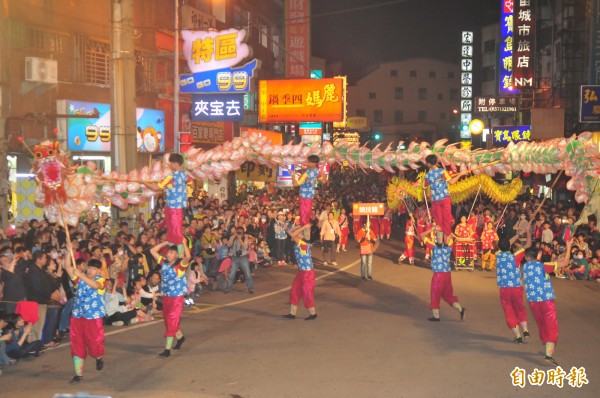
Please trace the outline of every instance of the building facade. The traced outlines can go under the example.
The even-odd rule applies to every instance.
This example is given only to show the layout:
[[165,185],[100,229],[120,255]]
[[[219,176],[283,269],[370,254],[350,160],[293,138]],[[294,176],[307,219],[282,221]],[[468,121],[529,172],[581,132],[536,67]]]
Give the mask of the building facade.
[[402,141],[407,142],[414,139],[432,141],[442,138],[454,138],[455,134],[452,127],[456,122],[456,116],[460,102],[460,80],[459,65],[426,58],[412,59],[376,65],[363,77],[348,88],[348,116],[366,117],[372,132],[380,132],[382,142]]

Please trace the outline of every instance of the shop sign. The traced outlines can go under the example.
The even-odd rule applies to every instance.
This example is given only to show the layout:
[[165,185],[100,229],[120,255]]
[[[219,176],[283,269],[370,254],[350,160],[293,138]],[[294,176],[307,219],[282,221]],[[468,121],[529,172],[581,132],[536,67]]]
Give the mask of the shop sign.
[[235,68],[227,68],[191,74],[184,74],[180,75],[180,92],[185,93],[247,93],[250,89],[250,80],[253,76],[255,71],[259,66],[259,60],[254,60],[242,66]]
[[190,112],[192,121],[221,121],[238,122],[243,120],[243,94],[198,94],[193,96],[191,111]]
[[600,86],[596,85],[588,85],[580,87],[580,122],[591,122],[595,123],[600,122],[600,101],[598,97],[600,94]]
[[500,35],[499,57],[498,61],[499,79],[499,94],[515,94],[519,92],[513,85],[513,58],[514,20],[513,16],[514,4],[514,0],[501,0]]
[[286,42],[285,60],[286,64],[286,77],[291,78],[305,78],[309,76],[310,70],[310,5],[310,0],[285,0]]
[[513,22],[514,37],[513,40],[513,59],[512,63],[513,69],[513,86],[518,89],[521,88],[534,88],[534,66],[535,38],[535,11],[531,0],[514,1]]
[[506,112],[518,112],[518,105],[517,107],[518,99],[515,97],[477,97],[475,101],[475,112],[478,113]]
[[492,128],[492,138],[494,146],[507,146],[511,142],[516,143],[522,141],[531,141],[531,125],[518,125],[516,126],[496,126]]
[[331,122],[343,120],[345,107],[345,80],[341,78],[329,78],[327,79],[302,79],[280,80],[264,80],[259,82],[259,122],[263,123],[282,122]]

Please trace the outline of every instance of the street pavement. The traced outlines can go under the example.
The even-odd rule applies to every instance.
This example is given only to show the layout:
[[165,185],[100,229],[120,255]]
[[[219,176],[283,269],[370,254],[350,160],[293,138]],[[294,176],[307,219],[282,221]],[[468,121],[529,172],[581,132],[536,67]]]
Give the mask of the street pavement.
[[[361,281],[357,246],[350,243],[348,252],[338,254],[338,267],[322,267],[320,248],[313,248],[318,279],[315,296],[318,319],[305,321],[308,311],[300,306],[296,320],[287,320],[280,316],[289,312],[288,295],[296,270],[288,265],[256,270],[254,295],[248,295],[245,285],[235,284],[231,295],[217,291],[203,292],[196,305],[185,310],[182,326],[187,341],[167,359],[157,357],[164,347],[164,327],[160,320],[128,327],[107,327],[105,365],[101,372],[96,371],[93,358],[86,361],[83,381],[75,386],[69,384],[73,371],[68,343],[47,351],[39,358],[5,369],[0,379],[0,397],[51,397],[56,393],[84,392],[115,397],[228,397],[233,398],[284,397],[600,397],[600,283],[553,279],[561,336],[554,356],[566,374],[561,388],[547,378],[558,369],[543,362],[544,352],[533,317],[529,314],[531,342],[520,345],[512,344],[512,334],[505,324],[493,272],[459,271],[452,273],[455,293],[466,310],[466,319],[461,323],[458,312],[443,302],[441,308],[441,322],[428,322],[431,271],[425,262],[417,260],[415,266],[399,265],[395,262],[404,246],[397,239],[379,243],[374,260],[373,281]],[[524,387],[518,386],[521,380],[510,376],[513,371],[526,377]],[[424,258],[420,248],[416,257]]]

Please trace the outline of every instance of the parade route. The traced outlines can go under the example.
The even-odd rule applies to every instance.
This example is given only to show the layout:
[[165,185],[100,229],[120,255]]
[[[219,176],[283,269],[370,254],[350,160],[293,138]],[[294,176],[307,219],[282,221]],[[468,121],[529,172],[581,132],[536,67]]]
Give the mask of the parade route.
[[395,264],[400,249],[395,241],[381,243],[374,258],[374,281],[361,282],[356,248],[351,244],[348,252],[339,254],[340,268],[322,267],[319,249],[313,250],[318,278],[315,296],[318,320],[303,321],[308,312],[301,306],[296,320],[286,320],[280,316],[288,312],[287,295],[296,270],[286,265],[257,270],[255,278],[256,296],[248,296],[244,285],[235,284],[230,295],[218,291],[204,292],[194,307],[185,309],[182,327],[187,339],[182,348],[166,359],[157,357],[163,347],[163,326],[161,320],[129,327],[106,327],[106,367],[100,372],[95,371],[93,359],[86,362],[82,382],[75,386],[67,384],[73,373],[68,344],[49,350],[39,358],[5,370],[2,380],[3,395],[14,397],[49,397],[58,392],[73,393],[83,391],[115,397],[338,397],[591,397],[599,395],[600,362],[596,356],[600,345],[600,308],[591,304],[598,301],[600,284],[582,281],[552,280],[556,289],[560,336],[555,357],[567,375],[572,367],[584,369],[589,384],[571,387],[565,378],[563,388],[543,382],[539,385],[514,386],[510,373],[520,368],[528,375],[538,370],[551,370],[543,361],[543,349],[530,313],[531,343],[515,345],[505,324],[493,273],[479,272],[456,272],[452,274],[456,294],[467,309],[465,322],[460,322],[458,313],[443,303],[440,323],[427,322],[431,272],[421,260],[414,266]]

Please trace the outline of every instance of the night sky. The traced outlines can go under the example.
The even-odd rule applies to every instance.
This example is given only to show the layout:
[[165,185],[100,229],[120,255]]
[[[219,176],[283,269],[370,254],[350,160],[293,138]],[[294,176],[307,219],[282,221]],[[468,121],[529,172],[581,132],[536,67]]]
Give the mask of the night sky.
[[315,56],[325,58],[329,61],[342,61],[347,73],[351,76],[360,73],[360,68],[368,64],[398,60],[414,57],[430,57],[446,61],[458,62],[461,30],[474,30],[479,27],[499,21],[500,0],[312,0],[312,52]]

